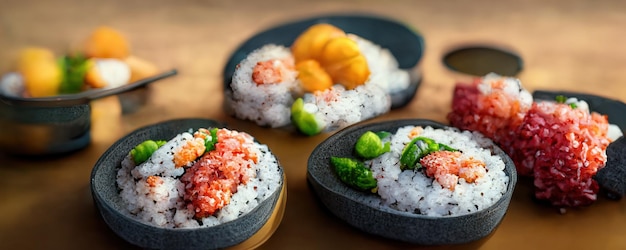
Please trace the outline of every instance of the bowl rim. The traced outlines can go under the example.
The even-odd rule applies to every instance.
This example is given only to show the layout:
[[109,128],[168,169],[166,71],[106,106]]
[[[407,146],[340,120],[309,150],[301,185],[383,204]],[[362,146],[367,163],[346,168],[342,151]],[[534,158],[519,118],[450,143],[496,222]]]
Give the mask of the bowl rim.
[[[124,221],[143,228],[154,228],[167,232],[182,233],[190,231],[219,229],[234,223],[239,219],[243,217],[254,213],[260,206],[255,207],[247,213],[239,216],[235,219],[216,225],[208,227],[204,226],[192,228],[168,228],[160,227],[145,222],[133,216],[127,211],[120,211],[110,204],[110,200],[105,198],[97,188],[95,183],[96,177],[101,171],[101,167],[105,161],[112,156],[113,152],[111,149],[116,148],[121,145],[133,135],[145,133],[157,127],[181,123],[192,123],[194,122],[210,124],[214,127],[227,128],[226,124],[212,119],[196,118],[181,118],[168,120],[143,126],[132,131],[119,139],[108,148],[95,163],[90,175],[90,191],[97,208],[101,206],[111,211],[115,211]],[[278,162],[278,167],[281,177],[279,186],[270,196],[275,195],[279,195],[285,183],[286,176],[282,165]],[[100,216],[110,228],[108,223],[99,212]],[[275,209],[276,201],[272,206],[272,211]],[[269,201],[269,197],[259,203]],[[122,162],[116,162],[117,166]]]
[[9,106],[45,107],[64,107],[87,104],[91,101],[97,99],[130,91],[149,85],[149,84],[168,77],[176,75],[179,72],[175,69],[169,69],[171,70],[164,71],[152,76],[148,77],[113,88],[93,89],[73,94],[65,94],[46,97],[24,97],[8,96],[0,93],[0,101]]
[[[500,207],[503,203],[507,202],[508,197],[512,197],[518,179],[516,170],[510,157],[506,154],[497,145],[493,144],[492,152],[496,152],[502,159],[505,165],[505,173],[509,178],[506,191],[498,200],[491,205],[481,210],[459,215],[433,216],[412,213],[400,211],[389,207],[381,206],[376,206],[360,201],[347,193],[340,192],[334,188],[329,187],[324,182],[319,181],[318,177],[310,173],[309,169],[312,164],[316,164],[312,162],[314,154],[319,154],[322,145],[326,144],[330,141],[344,136],[353,133],[357,130],[364,130],[369,128],[373,128],[390,124],[393,124],[394,131],[401,127],[414,125],[415,126],[431,126],[435,128],[444,128],[459,129],[433,120],[419,118],[413,119],[408,118],[406,119],[395,119],[369,123],[363,124],[355,124],[345,128],[338,132],[330,136],[320,143],[312,152],[307,162],[307,177],[310,178],[327,191],[356,203],[381,212],[388,214],[401,216],[409,218],[429,220],[442,220],[456,219],[484,214],[492,213],[494,208]],[[368,196],[382,200],[379,195],[361,192],[351,189],[355,193],[360,193],[361,195]]]

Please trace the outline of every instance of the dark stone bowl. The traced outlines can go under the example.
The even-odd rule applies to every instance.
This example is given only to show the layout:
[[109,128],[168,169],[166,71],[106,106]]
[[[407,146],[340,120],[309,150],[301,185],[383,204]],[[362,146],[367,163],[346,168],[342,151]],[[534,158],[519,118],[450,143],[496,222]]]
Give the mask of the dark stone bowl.
[[[6,96],[0,93],[0,152],[21,156],[37,157],[48,156],[53,156],[70,153],[87,147],[91,141],[91,101],[113,95],[120,95],[120,101],[127,100],[130,96],[146,94],[145,89],[149,84],[170,76],[177,74],[177,70],[171,70],[115,88],[89,90],[80,93],[38,98],[33,98]],[[129,112],[130,104],[122,102],[123,112]]]
[[371,41],[380,46],[389,49],[398,62],[400,68],[410,72],[410,84],[406,89],[391,94],[392,102],[392,109],[401,108],[412,100],[421,82],[422,75],[418,68],[424,52],[424,39],[415,29],[395,20],[368,14],[334,14],[313,17],[284,23],[260,32],[245,41],[232,53],[223,70],[224,91],[230,91],[230,84],[237,65],[253,51],[263,46],[271,43],[286,46],[290,46],[301,33],[312,25],[320,23],[329,23],[342,29],[348,33],[352,33]]
[[[626,137],[622,136],[610,144],[606,150],[607,160],[605,167],[601,168],[594,177],[608,198],[618,200],[622,198],[626,193]],[[555,100],[556,96],[561,95],[568,97],[574,97],[580,100],[584,100],[588,103],[590,111],[594,111],[608,116],[609,123],[617,125],[621,129],[623,134],[626,134],[626,104],[618,100],[614,100],[599,96],[588,94],[574,92],[560,91],[547,91],[539,90],[532,93],[535,100]]]
[[[211,227],[192,229],[166,229],[147,224],[129,215],[120,197],[116,182],[116,174],[123,159],[134,146],[148,139],[159,140],[168,140],[180,133],[189,129],[213,127],[225,128],[224,124],[212,120],[200,119],[181,119],[168,121],[140,128],[117,141],[104,153],[96,163],[91,174],[91,191],[94,202],[105,223],[119,236],[133,245],[148,249],[217,249],[236,245],[251,237],[267,222],[276,206],[284,181],[280,185],[274,193],[251,211],[235,220]],[[283,167],[279,167],[281,174],[284,179]]]
[[91,106],[88,104],[81,104],[57,107],[45,107],[14,105],[8,104],[0,100],[0,152],[22,156],[44,156],[68,153],[84,148],[91,142]]
[[308,160],[307,171],[307,178],[315,192],[323,204],[336,216],[350,225],[364,232],[395,240],[421,245],[441,245],[469,243],[486,237],[496,229],[506,213],[517,181],[517,175],[513,161],[499,148],[493,145],[492,152],[499,155],[505,163],[505,171],[510,180],[505,193],[501,199],[491,206],[483,210],[465,215],[442,217],[434,217],[403,212],[389,208],[382,208],[370,204],[381,200],[378,195],[356,191],[342,183],[335,175],[330,164],[330,156],[349,157],[354,157],[353,148],[360,135],[367,131],[388,131],[394,133],[401,127],[411,125],[430,126],[436,128],[442,128],[447,126],[430,120],[410,119],[406,120],[394,120],[368,124],[359,124],[348,127],[332,135],[315,148]]

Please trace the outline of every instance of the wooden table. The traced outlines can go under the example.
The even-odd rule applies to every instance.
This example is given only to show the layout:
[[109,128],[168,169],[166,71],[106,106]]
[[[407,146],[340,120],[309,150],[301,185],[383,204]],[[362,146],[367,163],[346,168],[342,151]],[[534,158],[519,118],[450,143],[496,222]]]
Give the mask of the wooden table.
[[[123,31],[131,42],[133,53],[148,59],[164,69],[177,68],[180,75],[151,85],[148,104],[133,113],[122,115],[116,97],[93,102],[93,141],[87,148],[67,156],[43,159],[29,159],[0,155],[0,249],[119,249],[132,247],[107,228],[96,212],[89,191],[89,174],[96,160],[113,142],[136,128],[168,119],[187,117],[209,118],[227,122],[232,128],[247,131],[272,148],[284,166],[288,182],[287,208],[281,224],[273,236],[263,245],[262,249],[292,249],[369,248],[378,249],[419,248],[367,235],[348,226],[326,212],[314,198],[305,181],[306,163],[309,152],[329,134],[306,138],[278,130],[261,128],[225,115],[222,109],[222,69],[229,55],[238,44],[256,32],[280,22],[314,15],[347,11],[367,12],[396,18],[417,29],[425,36],[426,49],[422,64],[424,80],[415,97],[409,105],[371,121],[401,118],[425,118],[443,122],[449,109],[453,83],[463,77],[448,70],[441,63],[441,56],[451,48],[464,43],[487,43],[511,48],[524,58],[524,69],[518,76],[529,90],[543,89],[581,91],[626,101],[626,2],[617,0],[591,1],[485,1],[382,1],[370,0],[338,1],[286,1],[276,0],[254,1],[135,1],[131,0],[89,1],[67,0],[49,1],[24,0],[0,2],[0,70],[9,69],[15,52],[22,46],[37,45],[48,47],[59,53],[84,38],[96,26],[106,24]],[[469,245],[436,247],[443,249],[626,249],[626,201],[611,201],[602,197],[590,207],[570,210],[562,216],[553,208],[538,205],[531,200],[531,183],[520,180],[508,212],[499,228],[487,239]]]

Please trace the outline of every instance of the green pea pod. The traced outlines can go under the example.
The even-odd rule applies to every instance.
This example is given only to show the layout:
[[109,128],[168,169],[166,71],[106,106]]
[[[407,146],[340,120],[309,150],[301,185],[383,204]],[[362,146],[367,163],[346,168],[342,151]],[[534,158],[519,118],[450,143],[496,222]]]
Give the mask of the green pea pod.
[[166,143],[166,141],[159,141],[147,140],[141,143],[131,150],[131,155],[136,165],[138,165],[148,160],[150,157],[155,151]]
[[430,138],[422,137],[414,137],[405,147],[402,152],[400,160],[400,165],[402,170],[407,169],[412,169],[421,168],[421,163],[420,165],[419,160],[430,153],[442,150],[451,151],[457,151],[457,150],[447,145],[437,142]]
[[365,167],[363,163],[357,160],[350,158],[335,157],[331,157],[331,163],[335,172],[341,181],[351,187],[361,191],[368,191],[375,192],[377,186],[377,182],[373,175],[372,171]]
[[458,150],[451,147],[447,145],[440,143],[439,142],[439,146],[441,150],[450,151],[454,152],[457,151],[458,151]]
[[[355,145],[355,150],[357,155],[365,159],[372,159],[377,157],[385,153],[390,151],[390,144],[391,143],[387,142],[383,144],[381,136],[379,136],[379,133],[375,133],[371,131],[367,131],[358,139]],[[380,134],[384,136],[381,132]]]
[[400,166],[402,170],[407,169],[411,169],[420,168],[419,160],[424,156],[428,154],[431,150],[427,142],[428,141],[423,140],[423,137],[416,137],[409,142],[405,147],[402,152],[400,160]]

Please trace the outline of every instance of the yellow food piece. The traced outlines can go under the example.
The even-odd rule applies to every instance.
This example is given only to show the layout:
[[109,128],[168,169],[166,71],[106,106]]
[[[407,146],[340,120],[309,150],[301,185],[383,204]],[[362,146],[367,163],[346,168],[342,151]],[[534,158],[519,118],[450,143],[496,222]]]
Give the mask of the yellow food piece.
[[337,63],[342,63],[342,62],[361,55],[361,53],[355,41],[347,37],[339,37],[328,40],[322,51],[318,52],[320,53],[319,60],[322,65],[331,65]]
[[328,73],[333,79],[334,81],[343,85],[348,89],[353,89],[363,84],[368,80],[370,73],[368,65],[365,57],[361,55],[332,65],[326,69]]
[[131,72],[131,77],[129,82],[134,82],[138,80],[153,76],[159,73],[159,70],[157,66],[151,62],[133,55],[131,55],[123,60],[129,67]]
[[327,41],[336,37],[345,37],[346,33],[342,30],[332,25],[323,23],[321,24],[313,25],[300,35],[294,42],[291,48],[296,62],[297,62],[309,59],[320,60],[319,56]]
[[28,47],[21,50],[18,57],[17,64],[17,68],[20,69],[32,64],[36,62],[47,61],[54,61],[55,59],[54,53],[50,50],[45,48],[37,47]]
[[[357,43],[346,35],[342,30],[329,24],[318,24],[312,26],[300,35],[291,47],[297,65],[306,60],[316,60],[327,75],[329,75],[333,83],[338,83],[343,85],[348,89],[353,89],[365,83],[369,77],[370,71],[366,59],[360,50]],[[312,79],[317,78],[321,79],[326,76],[310,76],[310,74],[322,72],[320,70],[312,71],[305,67],[300,68],[304,70],[309,70],[309,72],[299,72],[299,76],[305,76]],[[311,80],[302,81],[304,83]]]
[[107,26],[101,26],[94,30],[92,34],[88,38],[85,43],[85,53],[87,57],[106,58],[110,58],[123,59],[130,55],[130,47],[128,42],[124,35],[115,29]]
[[295,67],[299,74],[298,77],[301,83],[304,90],[308,92],[322,91],[331,87],[332,87],[333,83],[331,78],[328,74],[320,65],[316,60],[309,59],[299,62]]
[[34,47],[32,48],[27,48],[21,51],[18,60],[17,70],[23,77],[26,90],[30,97],[45,97],[57,95],[63,77],[61,68],[60,68],[55,59],[53,52],[47,49]]

